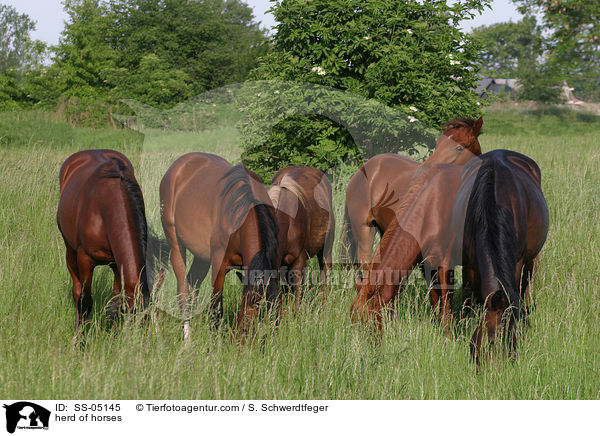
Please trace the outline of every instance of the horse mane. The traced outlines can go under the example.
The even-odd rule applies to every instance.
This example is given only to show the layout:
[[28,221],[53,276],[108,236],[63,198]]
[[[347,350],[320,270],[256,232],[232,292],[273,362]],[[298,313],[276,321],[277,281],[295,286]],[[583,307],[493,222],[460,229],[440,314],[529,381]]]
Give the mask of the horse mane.
[[[483,282],[487,272],[488,279],[495,278],[498,287],[495,291],[505,291],[509,305],[516,309],[511,311],[509,329],[510,331],[521,316],[521,299],[515,279],[515,269],[518,248],[513,214],[507,209],[498,205],[496,197],[497,173],[503,164],[494,159],[484,159],[478,171],[468,203],[464,226],[463,249],[464,253],[470,252],[469,246],[476,254],[477,262]],[[502,183],[502,190],[506,189],[508,184]]]
[[[456,117],[441,126],[443,132],[453,129],[463,128],[467,128],[473,130],[474,124],[477,120],[471,118],[465,117]],[[477,134],[477,138],[482,132],[481,131]]]
[[[103,169],[100,175],[101,178],[116,178],[120,179],[121,184],[128,198],[135,222],[136,231],[138,235],[140,244],[141,258],[145,263],[146,259],[147,249],[147,244],[149,233],[146,219],[144,202],[139,184],[135,179],[128,177],[123,173],[129,169],[119,158],[111,157],[109,161],[110,166],[106,165]],[[147,279],[147,274],[141,274],[142,286],[149,290],[149,283]],[[111,164],[116,164],[116,167]]]

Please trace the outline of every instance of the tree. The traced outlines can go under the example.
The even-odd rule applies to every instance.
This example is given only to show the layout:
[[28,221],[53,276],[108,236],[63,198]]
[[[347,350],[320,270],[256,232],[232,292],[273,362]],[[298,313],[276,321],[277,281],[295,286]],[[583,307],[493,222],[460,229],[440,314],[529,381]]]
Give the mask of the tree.
[[34,100],[26,90],[28,79],[40,69],[43,63],[46,52],[46,46],[43,42],[31,39],[30,33],[35,30],[35,22],[25,14],[19,14],[14,7],[0,4],[0,110],[9,110],[33,104]]
[[0,4],[0,47],[0,71],[5,72],[12,70],[22,72],[28,69],[39,67],[42,63],[46,48],[45,44],[40,41],[30,39],[30,33],[35,30],[35,23],[27,14],[19,14],[14,7]]
[[121,98],[135,99],[162,108],[167,108],[213,87],[244,80],[249,70],[255,66],[257,56],[265,51],[265,34],[254,22],[251,9],[239,0],[64,0],[64,7],[69,17],[55,52],[54,63],[49,69],[32,80],[31,87],[44,105],[60,105],[69,109],[77,122],[92,124],[105,123],[108,115]]
[[524,18],[518,22],[506,22],[478,27],[472,30],[471,37],[481,47],[480,54],[481,75],[500,78],[519,78],[520,85],[519,98],[527,100],[532,100],[548,102],[555,102],[559,100],[560,92],[561,76],[552,63],[547,61],[545,54],[546,42],[542,34],[542,30],[537,24],[535,17],[530,16]]
[[[270,52],[264,56],[250,77],[258,80],[282,80],[316,84],[347,91],[369,99],[374,99],[430,126],[437,127],[455,116],[476,116],[479,112],[477,97],[472,91],[475,86],[477,67],[475,63],[477,56],[476,47],[459,28],[460,21],[471,17],[487,5],[489,1],[459,1],[450,6],[441,0],[423,2],[415,0],[345,0],[333,2],[325,0],[283,0],[275,3],[272,10],[278,23]],[[269,148],[274,156],[295,156],[293,160],[284,158],[270,164],[269,171],[290,163],[302,164],[308,160],[315,149],[328,149],[328,160],[345,159],[356,147],[343,127],[333,121],[317,115],[301,115],[281,122],[274,128],[271,139],[260,148],[253,135],[247,135],[245,161],[259,171],[265,171],[265,164],[260,151]]]
[[517,77],[519,68],[528,66],[542,55],[543,41],[541,30],[538,26],[534,17],[527,17],[518,22],[509,22],[497,23],[487,26],[481,26],[472,30],[471,38],[481,46],[480,58],[481,75],[496,77]]
[[599,1],[573,0],[513,0],[519,7],[519,11],[526,15],[539,14],[542,18],[542,26],[548,35],[548,63],[552,65],[570,85],[575,86],[575,94],[581,98],[596,101],[600,98],[600,25],[600,5]]

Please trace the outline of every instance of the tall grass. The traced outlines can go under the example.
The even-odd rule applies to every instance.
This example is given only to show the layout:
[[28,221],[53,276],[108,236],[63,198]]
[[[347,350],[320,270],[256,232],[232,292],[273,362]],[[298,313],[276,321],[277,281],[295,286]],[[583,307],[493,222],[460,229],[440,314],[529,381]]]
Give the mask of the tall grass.
[[[117,148],[133,156],[139,180],[143,183],[151,226],[159,231],[157,182],[174,159],[189,147],[182,142],[193,141],[193,146],[234,158],[239,152],[238,135],[233,129],[225,128],[188,138],[145,132],[149,146],[142,155],[142,135],[128,131],[76,129],[36,114],[2,114],[0,122],[0,398],[131,398],[214,399],[248,398],[363,399],[600,399],[600,293],[598,285],[600,265],[600,150],[600,125],[593,119],[555,127],[553,115],[490,113],[485,119],[487,133],[481,136],[482,149],[507,148],[528,154],[540,164],[551,219],[549,236],[542,253],[532,291],[536,306],[514,359],[495,354],[478,373],[468,355],[468,342],[478,319],[463,316],[450,337],[445,336],[430,309],[424,283],[417,272],[397,303],[380,342],[374,341],[368,328],[351,325],[348,311],[355,293],[351,278],[330,289],[326,304],[321,305],[316,287],[308,287],[305,300],[296,313],[290,301],[285,302],[288,312],[276,328],[261,320],[254,335],[243,345],[232,338],[231,326],[240,300],[240,285],[232,277],[225,288],[225,320],[220,329],[213,329],[205,314],[210,285],[202,285],[201,300],[189,343],[183,343],[181,322],[170,314],[166,303],[160,305],[168,313],[152,310],[152,321],[128,315],[115,330],[108,325],[105,307],[111,294],[112,276],[107,268],[97,268],[93,286],[94,318],[78,343],[74,341],[74,314],[70,278],[64,262],[64,245],[54,220],[58,198],[58,170],[63,160],[74,151],[87,148]],[[338,239],[342,221],[344,181],[333,183]],[[174,295],[174,280],[169,275],[161,301],[168,301]],[[160,142],[170,143],[169,151],[161,151]]]

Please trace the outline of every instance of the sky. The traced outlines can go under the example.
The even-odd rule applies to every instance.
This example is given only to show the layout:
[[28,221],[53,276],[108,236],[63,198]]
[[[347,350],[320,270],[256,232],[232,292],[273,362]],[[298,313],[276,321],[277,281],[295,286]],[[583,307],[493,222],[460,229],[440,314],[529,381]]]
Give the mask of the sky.
[[[37,22],[37,30],[33,33],[33,37],[51,44],[57,44],[67,17],[63,11],[61,0],[0,0],[0,3],[13,6],[20,12],[28,15]],[[510,0],[495,0],[492,4],[492,9],[486,9],[482,15],[472,20],[463,23],[463,29],[467,31],[474,27],[512,20],[516,21],[520,20],[520,15]],[[253,8],[256,19],[262,23],[262,27],[270,29],[275,23],[273,16],[267,13],[273,3],[267,0],[248,0],[247,3]]]

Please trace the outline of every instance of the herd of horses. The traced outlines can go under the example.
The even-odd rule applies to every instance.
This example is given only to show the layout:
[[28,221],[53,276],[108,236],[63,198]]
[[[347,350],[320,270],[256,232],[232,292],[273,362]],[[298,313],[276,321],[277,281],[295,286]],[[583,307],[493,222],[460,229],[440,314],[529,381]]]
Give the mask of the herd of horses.
[[[242,335],[262,308],[278,315],[281,290],[293,292],[299,305],[309,258],[316,257],[319,263],[322,298],[326,299],[335,229],[331,185],[326,175],[316,168],[293,166],[278,171],[267,190],[260,177],[240,164],[233,166],[219,156],[200,152],[187,153],[175,160],[160,182],[161,217],[166,243],[148,230],[142,193],[130,161],[120,152],[109,150],[86,150],[71,155],[60,169],[60,198],[56,220],[66,246],[66,263],[73,282],[76,328],[92,314],[91,278],[95,265],[110,265],[115,275],[110,315],[116,317],[122,300],[133,309],[140,294],[144,308],[150,300],[156,273],[155,250],[167,249],[177,284],[178,303],[184,320],[184,337],[190,334],[191,303],[210,268],[213,294],[210,305],[215,321],[222,319],[224,276],[235,268],[244,286],[236,327]],[[381,329],[384,309],[389,309],[413,270],[419,264],[429,285],[431,305],[439,308],[440,321],[447,332],[452,324],[452,302],[455,266],[463,266],[463,297],[484,306],[484,315],[471,340],[471,354],[478,363],[484,328],[492,344],[501,325],[506,325],[507,346],[514,351],[517,323],[527,315],[524,303],[537,256],[547,238],[549,214],[541,188],[541,174],[538,165],[527,156],[507,150],[496,150],[482,154],[478,138],[484,120],[461,118],[446,124],[433,153],[422,164],[394,153],[373,156],[354,174],[347,186],[342,242],[349,256],[345,264],[358,266],[357,295],[351,307],[351,319],[371,321]],[[382,236],[378,247],[372,255],[375,232]],[[189,269],[186,264],[187,251],[193,256]]]

